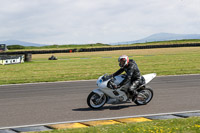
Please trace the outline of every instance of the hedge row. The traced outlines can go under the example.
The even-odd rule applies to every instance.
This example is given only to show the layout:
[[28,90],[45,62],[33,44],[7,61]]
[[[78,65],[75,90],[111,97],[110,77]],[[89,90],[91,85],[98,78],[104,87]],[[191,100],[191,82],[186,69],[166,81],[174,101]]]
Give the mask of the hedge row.
[[114,47],[102,48],[98,48],[76,49],[59,50],[50,50],[34,51],[25,51],[9,52],[4,52],[0,53],[0,55],[4,55],[7,54],[5,55],[21,54],[41,54],[58,53],[64,53],[81,52],[89,52],[102,51],[106,51],[121,50],[138,49],[147,49],[160,48],[164,48],[181,47],[199,47],[200,45],[200,43],[193,43],[191,44],[178,44],[162,45],[155,45],[139,46],[134,46],[118,47]]
[[0,53],[0,55],[10,55],[25,54],[43,54],[58,53],[67,53],[76,52],[76,49],[68,49],[66,50],[47,50],[33,51],[23,51],[9,52],[4,52]]
[[139,46],[132,46],[122,47],[118,47],[102,48],[95,48],[85,49],[81,49],[77,52],[87,52],[102,51],[107,51],[118,50],[122,50],[137,49],[147,49],[160,48],[164,48],[179,47],[196,47],[200,46],[200,43],[197,43],[193,44],[178,44],[162,45],[155,45]]

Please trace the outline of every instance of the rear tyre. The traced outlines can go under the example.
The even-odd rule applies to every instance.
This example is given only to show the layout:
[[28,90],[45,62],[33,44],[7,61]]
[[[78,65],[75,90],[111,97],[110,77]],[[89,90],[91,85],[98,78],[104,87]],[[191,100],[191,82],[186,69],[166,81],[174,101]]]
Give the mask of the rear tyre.
[[92,92],[88,95],[87,102],[88,106],[92,108],[93,109],[98,109],[102,107],[103,107],[107,100],[107,98],[104,94],[102,98],[100,97],[101,96],[96,93]]
[[140,89],[138,90],[138,94],[135,99],[135,101],[134,99],[135,104],[140,105],[146,105],[147,104],[152,100],[153,96],[153,92],[152,88],[148,87],[144,88],[146,89]]

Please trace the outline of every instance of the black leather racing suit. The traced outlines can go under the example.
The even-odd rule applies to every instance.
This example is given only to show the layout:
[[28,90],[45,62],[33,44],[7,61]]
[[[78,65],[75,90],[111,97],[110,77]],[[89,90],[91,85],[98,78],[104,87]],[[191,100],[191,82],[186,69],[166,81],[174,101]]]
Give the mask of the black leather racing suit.
[[145,84],[145,80],[144,79],[141,75],[138,67],[135,61],[134,60],[130,60],[128,64],[128,65],[123,68],[121,68],[116,72],[112,75],[114,77],[124,72],[124,71],[126,72],[126,76],[124,80],[119,84],[119,88],[120,87],[129,83],[131,83],[131,85],[129,89],[130,91],[134,91],[134,88],[135,90],[138,86],[139,88],[139,85]]

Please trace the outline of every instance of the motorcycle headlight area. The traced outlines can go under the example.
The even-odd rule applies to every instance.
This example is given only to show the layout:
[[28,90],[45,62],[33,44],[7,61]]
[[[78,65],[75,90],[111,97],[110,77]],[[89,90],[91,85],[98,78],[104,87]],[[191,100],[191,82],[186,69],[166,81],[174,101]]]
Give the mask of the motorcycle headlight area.
[[101,79],[99,79],[96,84],[97,84],[97,86],[103,82],[103,80]]
[[100,78],[99,83],[102,83],[104,81],[101,79]]

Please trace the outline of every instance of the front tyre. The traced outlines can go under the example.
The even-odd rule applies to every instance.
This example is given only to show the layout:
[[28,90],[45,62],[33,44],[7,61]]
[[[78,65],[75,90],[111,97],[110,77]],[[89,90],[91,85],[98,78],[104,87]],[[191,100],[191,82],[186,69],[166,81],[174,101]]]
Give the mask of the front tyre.
[[88,106],[94,109],[98,109],[102,107],[104,107],[102,106],[106,103],[107,99],[107,98],[104,94],[102,97],[96,93],[92,92],[88,95],[87,102]]
[[146,89],[142,89],[138,90],[138,94],[135,99],[135,101],[134,99],[135,104],[140,105],[145,105],[151,101],[153,97],[153,92],[152,88],[148,87],[144,88]]

